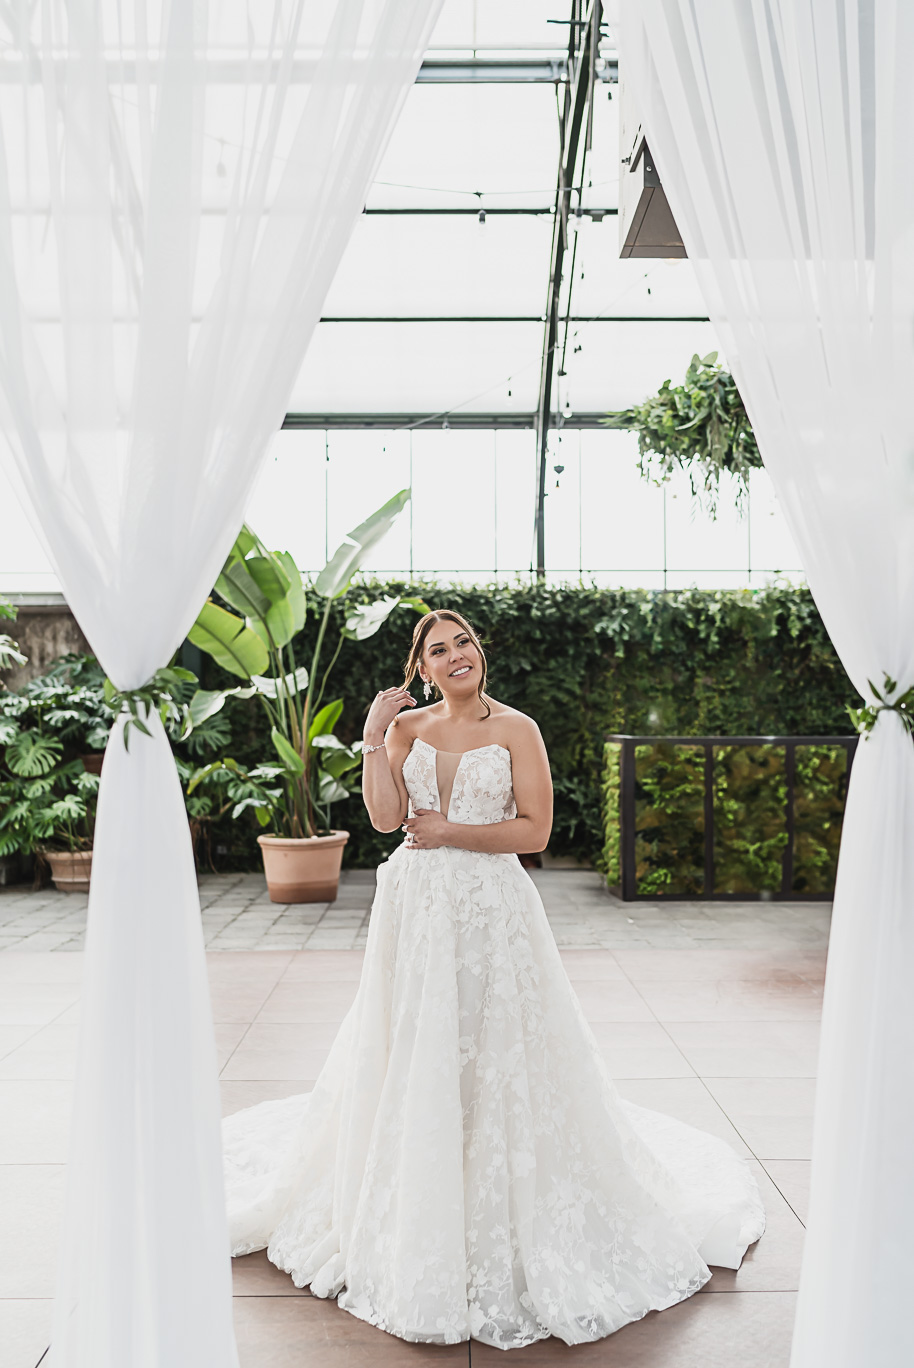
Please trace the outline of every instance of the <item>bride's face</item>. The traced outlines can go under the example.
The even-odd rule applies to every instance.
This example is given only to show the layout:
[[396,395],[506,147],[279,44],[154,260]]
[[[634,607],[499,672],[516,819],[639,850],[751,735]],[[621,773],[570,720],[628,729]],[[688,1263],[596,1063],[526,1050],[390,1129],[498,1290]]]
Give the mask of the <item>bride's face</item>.
[[423,650],[423,672],[442,693],[459,696],[476,692],[479,683],[481,664],[479,653],[465,630],[455,623],[444,620],[433,625],[429,631]]

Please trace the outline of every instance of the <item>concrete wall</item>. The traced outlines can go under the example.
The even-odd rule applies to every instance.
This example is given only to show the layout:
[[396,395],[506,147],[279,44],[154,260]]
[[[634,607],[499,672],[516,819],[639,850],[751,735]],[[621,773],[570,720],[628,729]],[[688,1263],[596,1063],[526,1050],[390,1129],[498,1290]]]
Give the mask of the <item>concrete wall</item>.
[[23,595],[10,596],[18,608],[18,616],[13,622],[0,618],[0,633],[6,633],[18,642],[20,650],[28,657],[28,665],[0,673],[0,679],[8,688],[16,689],[46,671],[52,662],[63,654],[74,652],[85,653],[90,651],[89,645],[65,601],[61,595]]

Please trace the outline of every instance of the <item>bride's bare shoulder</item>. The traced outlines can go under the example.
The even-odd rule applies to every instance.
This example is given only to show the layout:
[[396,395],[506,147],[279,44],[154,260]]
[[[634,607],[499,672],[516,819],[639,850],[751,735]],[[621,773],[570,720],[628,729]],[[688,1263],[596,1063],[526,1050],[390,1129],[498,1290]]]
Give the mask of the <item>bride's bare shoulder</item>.
[[535,720],[519,710],[508,706],[490,698],[489,703],[492,710],[492,721],[497,724],[498,731],[505,744],[510,748],[533,744],[542,745],[541,733]]
[[393,718],[388,734],[393,738],[401,738],[405,745],[410,745],[415,738],[423,736],[428,726],[429,718],[437,715],[440,711],[440,704],[434,704],[404,709]]

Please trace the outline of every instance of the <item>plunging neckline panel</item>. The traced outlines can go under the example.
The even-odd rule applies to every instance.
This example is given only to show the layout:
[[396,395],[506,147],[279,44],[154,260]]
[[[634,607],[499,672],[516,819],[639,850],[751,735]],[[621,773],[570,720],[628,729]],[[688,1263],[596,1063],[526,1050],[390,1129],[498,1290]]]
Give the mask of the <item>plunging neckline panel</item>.
[[[418,742],[435,752],[436,759],[434,768],[435,786],[440,811],[450,820],[450,809],[454,787],[464,756],[495,748],[500,749],[510,756],[510,750],[498,743],[491,743],[485,746],[469,749],[462,752],[452,752],[441,750],[421,738],[416,737],[413,741],[413,746]],[[456,758],[457,762],[453,767],[449,775],[444,772],[445,787],[447,794],[447,803],[443,802],[442,785],[442,775],[438,767],[438,755]],[[448,777],[450,780],[449,787],[447,781]]]

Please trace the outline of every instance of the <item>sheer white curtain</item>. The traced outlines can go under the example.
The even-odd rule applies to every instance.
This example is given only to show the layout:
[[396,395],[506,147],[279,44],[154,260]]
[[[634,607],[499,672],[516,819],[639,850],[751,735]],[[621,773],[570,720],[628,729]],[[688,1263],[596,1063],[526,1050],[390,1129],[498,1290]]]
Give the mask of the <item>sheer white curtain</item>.
[[[914,130],[914,5],[901,0],[622,0],[617,33],[624,79],[630,81],[659,172],[830,635],[855,687],[866,698],[888,673],[904,691],[914,683],[914,177],[910,155]],[[897,713],[882,712],[870,738],[859,745],[849,794],[828,964],[814,1138],[812,1195],[792,1359],[793,1368],[892,1368],[914,1362],[914,1320],[910,1315],[910,1233],[914,1223],[914,915],[914,749]]]
[[[0,15],[4,73],[0,88],[0,411],[4,459],[41,535],[74,612],[109,676],[123,689],[143,684],[181,644],[236,534],[260,458],[281,421],[290,388],[393,122],[418,69],[441,0],[277,0],[264,2],[50,0],[39,6],[7,6]],[[118,726],[109,741],[96,832],[68,1198],[51,1356],[53,1368],[229,1368],[235,1361],[222,1187],[216,1067],[194,870],[181,792],[164,730],[156,723],[151,740],[133,732],[128,754]]]

